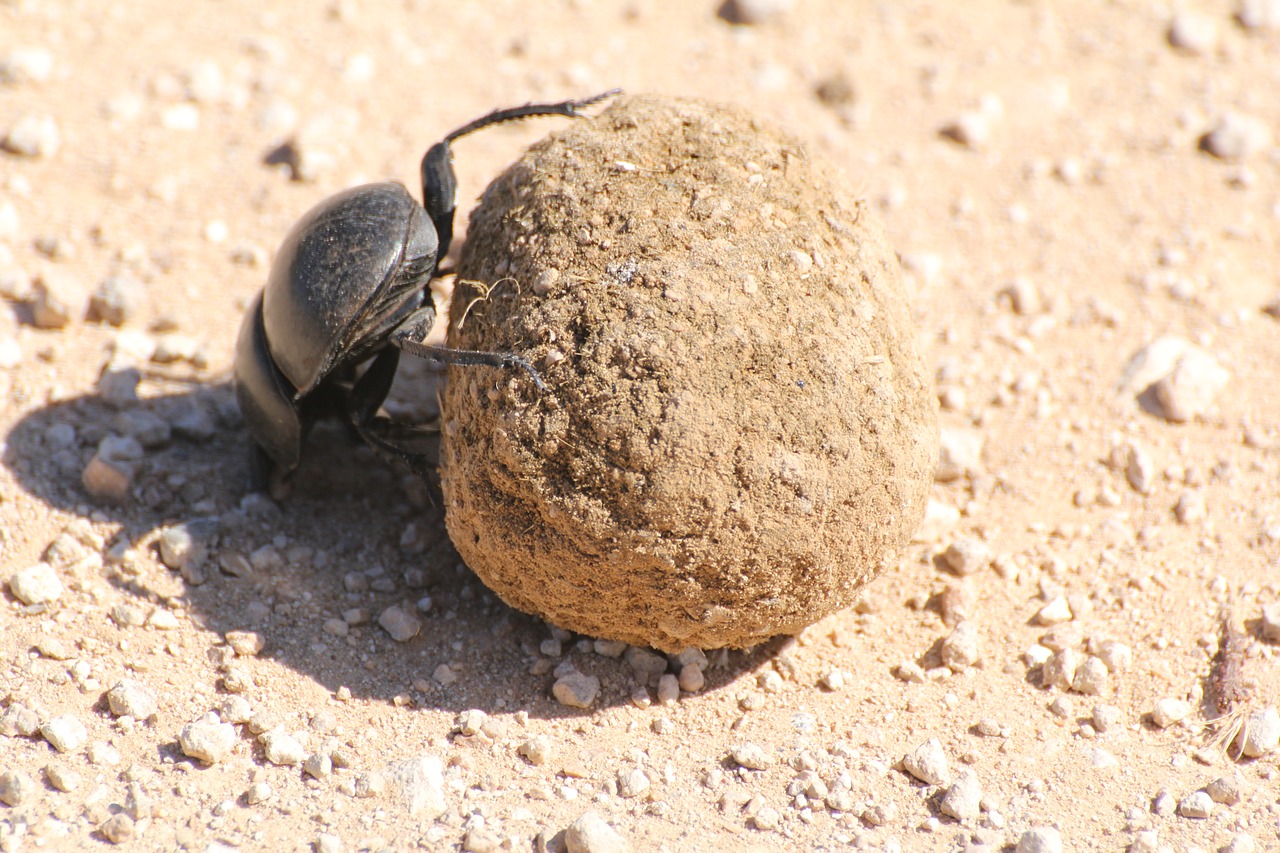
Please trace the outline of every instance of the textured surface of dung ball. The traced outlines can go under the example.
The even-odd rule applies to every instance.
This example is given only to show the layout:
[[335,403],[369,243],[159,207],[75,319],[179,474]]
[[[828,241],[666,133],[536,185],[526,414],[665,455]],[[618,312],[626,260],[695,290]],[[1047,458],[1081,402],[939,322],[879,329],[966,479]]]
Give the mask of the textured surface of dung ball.
[[492,183],[472,215],[453,298],[449,342],[454,347],[523,354],[537,367],[548,387],[540,392],[525,373],[487,368],[451,368],[445,397],[441,465],[448,531],[460,554],[485,583],[512,606],[574,631],[664,649],[750,645],[801,628],[851,603],[861,587],[892,565],[923,513],[937,455],[935,401],[920,361],[896,257],[870,207],[837,190],[801,144],[736,109],[685,100],[635,97],[546,138]]

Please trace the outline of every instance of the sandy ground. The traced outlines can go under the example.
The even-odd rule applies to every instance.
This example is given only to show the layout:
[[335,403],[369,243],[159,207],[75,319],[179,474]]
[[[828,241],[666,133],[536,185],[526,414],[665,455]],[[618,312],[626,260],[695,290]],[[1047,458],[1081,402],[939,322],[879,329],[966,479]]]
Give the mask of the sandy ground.
[[[1280,113],[1280,11],[1274,2],[1232,3],[1045,2],[885,3],[797,0],[764,22],[731,27],[710,2],[479,2],[187,3],[6,0],[0,13],[0,259],[5,305],[0,321],[0,575],[6,582],[0,620],[0,849],[286,849],[617,849],[608,838],[562,833],[589,811],[637,849],[1152,850],[1280,850],[1280,751],[1238,760],[1210,744],[1220,710],[1254,713],[1261,733],[1280,693],[1275,641],[1280,593],[1280,306]],[[659,696],[654,658],[563,635],[498,603],[459,563],[420,487],[326,428],[285,503],[246,495],[245,437],[227,384],[238,323],[289,223],[326,194],[361,181],[396,178],[414,187],[420,153],[443,133],[494,107],[594,93],[613,86],[741,103],[802,138],[880,208],[909,276],[925,358],[935,368],[947,441],[958,455],[920,540],[857,607],[752,652],[710,653],[702,690]],[[456,146],[464,210],[499,170],[558,119],[479,133]],[[550,690],[564,661],[603,683],[591,709],[561,706]],[[181,545],[172,525],[187,523],[210,557],[179,572],[162,563],[159,544]],[[184,755],[179,732],[212,710],[233,730],[205,717],[213,765]],[[124,325],[87,319],[88,298],[116,276]],[[1124,385],[1131,358],[1165,336],[1176,357]],[[398,643],[377,622],[391,605],[419,615],[421,632]],[[947,766],[909,773],[901,761],[933,738]],[[292,138],[299,181],[270,155]],[[60,587],[27,573],[43,559]]]

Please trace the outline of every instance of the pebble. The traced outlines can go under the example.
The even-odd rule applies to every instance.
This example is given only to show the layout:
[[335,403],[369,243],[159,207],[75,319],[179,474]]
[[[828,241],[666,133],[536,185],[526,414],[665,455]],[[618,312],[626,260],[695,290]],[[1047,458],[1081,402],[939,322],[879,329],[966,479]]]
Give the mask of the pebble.
[[152,412],[142,409],[126,409],[117,413],[112,422],[112,428],[123,436],[133,439],[145,449],[161,447],[169,443],[172,437],[172,430],[168,422]]
[[1065,596],[1058,595],[1052,598],[1036,612],[1034,619],[1036,624],[1044,626],[1051,626],[1070,621],[1073,617],[1070,606]]
[[19,118],[12,126],[0,144],[0,148],[14,155],[34,158],[53,157],[60,147],[62,139],[56,120],[51,115],[27,114]]
[[54,56],[48,49],[37,46],[21,46],[10,49],[0,60],[0,84],[11,85],[20,85],[28,83],[43,83],[50,77],[54,64]]
[[1247,30],[1280,30],[1280,0],[1241,0],[1237,8],[1235,17],[1241,26]]
[[1159,728],[1167,728],[1184,720],[1190,713],[1192,709],[1190,703],[1184,700],[1173,698],[1164,698],[1157,701],[1150,715],[1151,722]]
[[326,753],[318,752],[320,753],[314,753],[307,757],[302,766],[304,773],[316,779],[323,779],[329,776],[333,771],[333,764],[331,756]]
[[1264,640],[1274,643],[1280,643],[1280,600],[1262,606],[1262,615],[1260,627],[1261,635]]
[[658,675],[666,671],[668,667],[668,661],[663,656],[642,648],[631,645],[625,652],[623,656],[624,661],[639,675],[644,676],[646,681],[649,675]]
[[1221,160],[1232,161],[1239,161],[1255,156],[1270,147],[1272,143],[1272,135],[1265,121],[1254,116],[1231,112],[1226,112],[1214,127],[1202,136],[1199,143],[1202,150]]
[[1248,758],[1257,758],[1268,754],[1280,746],[1280,715],[1274,706],[1269,707],[1251,712],[1245,720],[1245,724],[1236,739],[1234,748]]
[[966,581],[947,585],[941,594],[938,604],[941,617],[944,624],[953,627],[974,615],[977,609],[978,599],[973,587]]
[[1061,719],[1067,719],[1073,717],[1075,713],[1074,703],[1067,696],[1059,696],[1052,701],[1049,706],[1050,712]]
[[597,639],[593,641],[593,649],[595,654],[608,658],[619,658],[626,652],[629,646],[625,641]]
[[705,685],[705,676],[703,668],[693,663],[689,663],[681,667],[678,678],[679,688],[688,693],[695,693],[703,689]]
[[1062,853],[1063,848],[1061,836],[1058,830],[1050,827],[1034,827],[1023,832],[1018,841],[1015,853]]
[[971,621],[963,621],[956,626],[951,633],[943,640],[940,651],[943,664],[954,671],[959,672],[978,663],[981,659],[981,638],[976,625]]
[[314,845],[316,853],[343,853],[344,849],[343,843],[340,837],[336,835],[328,833],[320,833],[317,837]]
[[952,542],[943,554],[943,560],[949,569],[959,576],[971,575],[988,567],[992,560],[992,553],[990,548],[982,541],[972,537],[961,537]]
[[1107,733],[1119,730],[1123,722],[1123,713],[1118,707],[1107,704],[1098,704],[1093,710],[1091,719],[1096,730],[1101,733]]
[[52,762],[44,768],[49,784],[57,790],[64,792],[69,792],[78,788],[82,782],[82,775],[60,762]]
[[926,680],[926,674],[924,670],[920,665],[913,661],[907,661],[897,665],[893,670],[893,674],[900,680],[909,683],[923,684]]
[[1177,804],[1171,793],[1166,790],[1161,790],[1154,799],[1152,806],[1153,813],[1160,816],[1167,816],[1173,814],[1176,809]]
[[[1219,849],[1219,853],[1255,853],[1257,846],[1253,836],[1246,832],[1237,832],[1226,845]],[[1280,13],[1276,16],[1280,19]]]
[[1064,691],[1071,690],[1077,670],[1082,662],[1080,653],[1072,649],[1064,649],[1052,654],[1045,662],[1042,667],[1042,683],[1046,686],[1056,687]]
[[518,748],[518,753],[535,766],[541,766],[547,763],[551,756],[553,751],[551,739],[544,735],[537,735],[523,742]]
[[912,542],[935,542],[957,525],[961,517],[960,510],[951,504],[930,497],[927,503],[924,518],[913,536]]
[[265,641],[262,635],[257,632],[240,630],[227,632],[225,638],[227,643],[237,656],[246,657],[251,657],[259,655],[265,647]]
[[128,716],[138,720],[147,720],[159,711],[155,694],[137,680],[123,679],[114,686],[107,694],[108,705],[112,714],[117,717]]
[[41,735],[58,751],[64,753],[73,751],[83,746],[87,739],[88,733],[86,727],[75,717],[69,714],[65,714],[54,718],[43,724],[40,728]]
[[930,738],[904,757],[903,762],[904,769],[917,779],[931,785],[946,785],[952,780],[946,756],[938,739]]
[[600,814],[594,811],[587,811],[578,818],[565,830],[564,839],[568,853],[630,853],[632,846],[628,841],[608,824]]
[[398,763],[392,767],[390,775],[396,786],[400,803],[409,815],[427,821],[432,821],[444,814],[447,808],[442,762],[440,758],[430,753],[421,753]]
[[179,744],[184,754],[209,764],[217,763],[227,756],[234,747],[237,737],[235,729],[232,725],[220,722],[216,715],[210,714],[184,726],[179,735]]
[[36,712],[19,702],[12,702],[0,716],[0,735],[8,737],[34,737],[40,730],[39,716]]
[[302,764],[309,754],[296,737],[281,730],[273,730],[264,733],[258,739],[263,745],[265,758],[271,763],[278,766],[293,766]]
[[974,772],[966,768],[960,771],[945,793],[939,807],[943,813],[960,821],[977,817],[980,812],[982,793],[978,778]]
[[1104,641],[1099,646],[1095,655],[1106,665],[1109,671],[1116,672],[1127,670],[1132,664],[1132,650],[1128,645],[1117,641]]
[[172,569],[179,571],[188,580],[192,579],[187,577],[204,569],[205,562],[209,556],[209,548],[211,540],[218,531],[218,519],[196,519],[182,524],[176,524],[160,531],[160,561]]
[[1226,776],[1220,777],[1206,786],[1205,790],[1209,797],[1216,803],[1228,806],[1236,805],[1241,799],[1243,779],[1238,773]]
[[245,800],[248,805],[255,805],[267,801],[274,795],[274,791],[268,783],[264,782],[258,782],[251,785],[244,794]]
[[619,770],[617,776],[618,796],[628,799],[635,798],[650,788],[650,781],[642,769],[637,767],[629,770]]
[[18,600],[27,605],[41,604],[55,601],[62,595],[63,587],[54,569],[47,563],[41,562],[13,574],[8,581],[9,590]]
[[1205,413],[1230,381],[1230,373],[1205,351],[1196,348],[1188,351],[1176,364],[1173,370],[1155,384],[1155,395],[1167,420],[1177,423],[1190,421]]
[[733,748],[729,756],[739,766],[751,770],[764,770],[771,766],[773,762],[772,757],[759,745],[752,743],[746,743]]
[[15,807],[33,798],[39,791],[39,787],[35,780],[25,772],[13,770],[0,773],[0,801],[11,807]]
[[113,815],[100,825],[98,831],[106,840],[114,844],[122,844],[132,839],[135,833],[135,821],[127,814],[122,811]]
[[1187,796],[1180,801],[1178,807],[1178,812],[1182,817],[1200,819],[1209,817],[1213,809],[1214,802],[1205,791],[1197,791]]
[[1190,53],[1200,55],[1212,53],[1218,45],[1219,35],[1217,20],[1209,15],[1184,10],[1175,14],[1168,29],[1167,36],[1170,45]]
[[774,829],[778,826],[781,820],[781,814],[777,809],[766,805],[759,809],[751,818],[753,824],[757,829],[766,831]]
[[128,275],[115,275],[105,278],[90,296],[86,318],[92,322],[100,322],[119,327],[135,317],[144,303],[146,292],[140,281]]
[[1106,666],[1098,657],[1088,656],[1077,669],[1072,680],[1071,688],[1076,692],[1088,695],[1097,695],[1103,692],[1106,688],[1109,672]]
[[719,8],[718,14],[721,19],[731,24],[751,26],[763,24],[780,16],[791,10],[795,0],[725,0]]
[[844,689],[850,678],[849,674],[843,670],[837,669],[831,669],[823,672],[819,679],[819,685],[823,690],[834,692]]
[[982,457],[984,442],[984,434],[976,430],[951,427],[942,427],[939,432],[939,461],[933,478],[938,482],[952,482],[966,476],[973,477],[983,472]]
[[993,116],[977,109],[964,112],[943,126],[939,132],[941,136],[967,148],[974,149],[983,149],[989,144],[993,135]]
[[674,705],[678,702],[680,693],[680,687],[679,678],[674,674],[667,673],[660,676],[657,689],[657,694],[658,700],[661,705],[668,706]]
[[387,789],[387,780],[384,774],[376,771],[370,771],[359,775],[354,780],[352,788],[353,796],[360,799],[370,799],[380,797]]
[[584,674],[575,670],[559,677],[553,685],[552,693],[557,702],[568,707],[587,708],[592,706],[600,690],[600,682],[597,677]]
[[1181,494],[1174,508],[1175,516],[1180,523],[1186,525],[1196,524],[1205,520],[1208,514],[1206,501],[1203,493],[1197,490],[1185,490]]
[[396,642],[406,642],[416,636],[421,629],[422,624],[420,619],[409,609],[394,605],[383,610],[378,619],[378,623]]

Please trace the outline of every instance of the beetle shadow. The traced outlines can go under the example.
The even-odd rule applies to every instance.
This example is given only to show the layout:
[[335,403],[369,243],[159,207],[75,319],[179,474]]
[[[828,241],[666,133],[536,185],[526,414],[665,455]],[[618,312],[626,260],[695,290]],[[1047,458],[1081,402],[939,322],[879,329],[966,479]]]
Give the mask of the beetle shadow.
[[[262,493],[249,493],[248,440],[229,384],[171,384],[120,410],[94,394],[62,400],[26,414],[6,438],[2,459],[23,489],[52,508],[115,531],[102,548],[105,565],[96,569],[137,611],[174,610],[197,622],[206,654],[225,672],[267,670],[265,658],[303,674],[333,694],[345,686],[353,696],[452,711],[478,708],[493,713],[523,711],[538,718],[589,716],[594,710],[631,703],[642,683],[653,697],[658,675],[639,675],[627,660],[597,654],[592,639],[555,633],[546,623],[507,607],[466,568],[447,536],[441,504],[419,480],[392,467],[331,422],[316,426],[287,498],[278,504]],[[135,425],[141,412],[169,426],[169,435],[146,434],[147,449],[134,465],[126,499],[113,503],[94,500],[81,479],[101,440]],[[782,640],[749,651],[714,655],[703,692],[722,690],[769,662],[782,648]],[[566,708],[551,697],[556,667],[567,663],[602,682],[592,709]],[[175,571],[162,561],[160,543],[179,524],[209,549],[205,560]],[[100,629],[112,644],[127,637],[138,653],[166,654],[164,635],[149,626],[127,627],[105,619]],[[259,659],[231,660],[222,638],[231,631],[256,631],[266,643]],[[415,636],[398,643],[378,621],[393,606],[419,627]]]

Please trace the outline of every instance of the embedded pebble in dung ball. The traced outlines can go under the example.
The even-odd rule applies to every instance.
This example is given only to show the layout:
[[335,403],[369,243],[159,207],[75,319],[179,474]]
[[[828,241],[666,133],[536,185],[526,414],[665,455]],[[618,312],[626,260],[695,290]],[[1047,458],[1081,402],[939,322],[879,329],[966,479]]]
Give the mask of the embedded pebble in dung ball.
[[577,632],[665,650],[746,646],[800,629],[852,603],[866,584],[892,567],[923,515],[938,455],[935,398],[914,347],[915,337],[898,262],[869,204],[830,183],[831,170],[796,140],[736,109],[687,100],[635,97],[547,137],[491,184],[471,219],[451,311],[450,346],[523,356],[540,371],[545,390],[517,371],[451,369],[443,406],[441,470],[449,535],[468,565],[510,605]]

